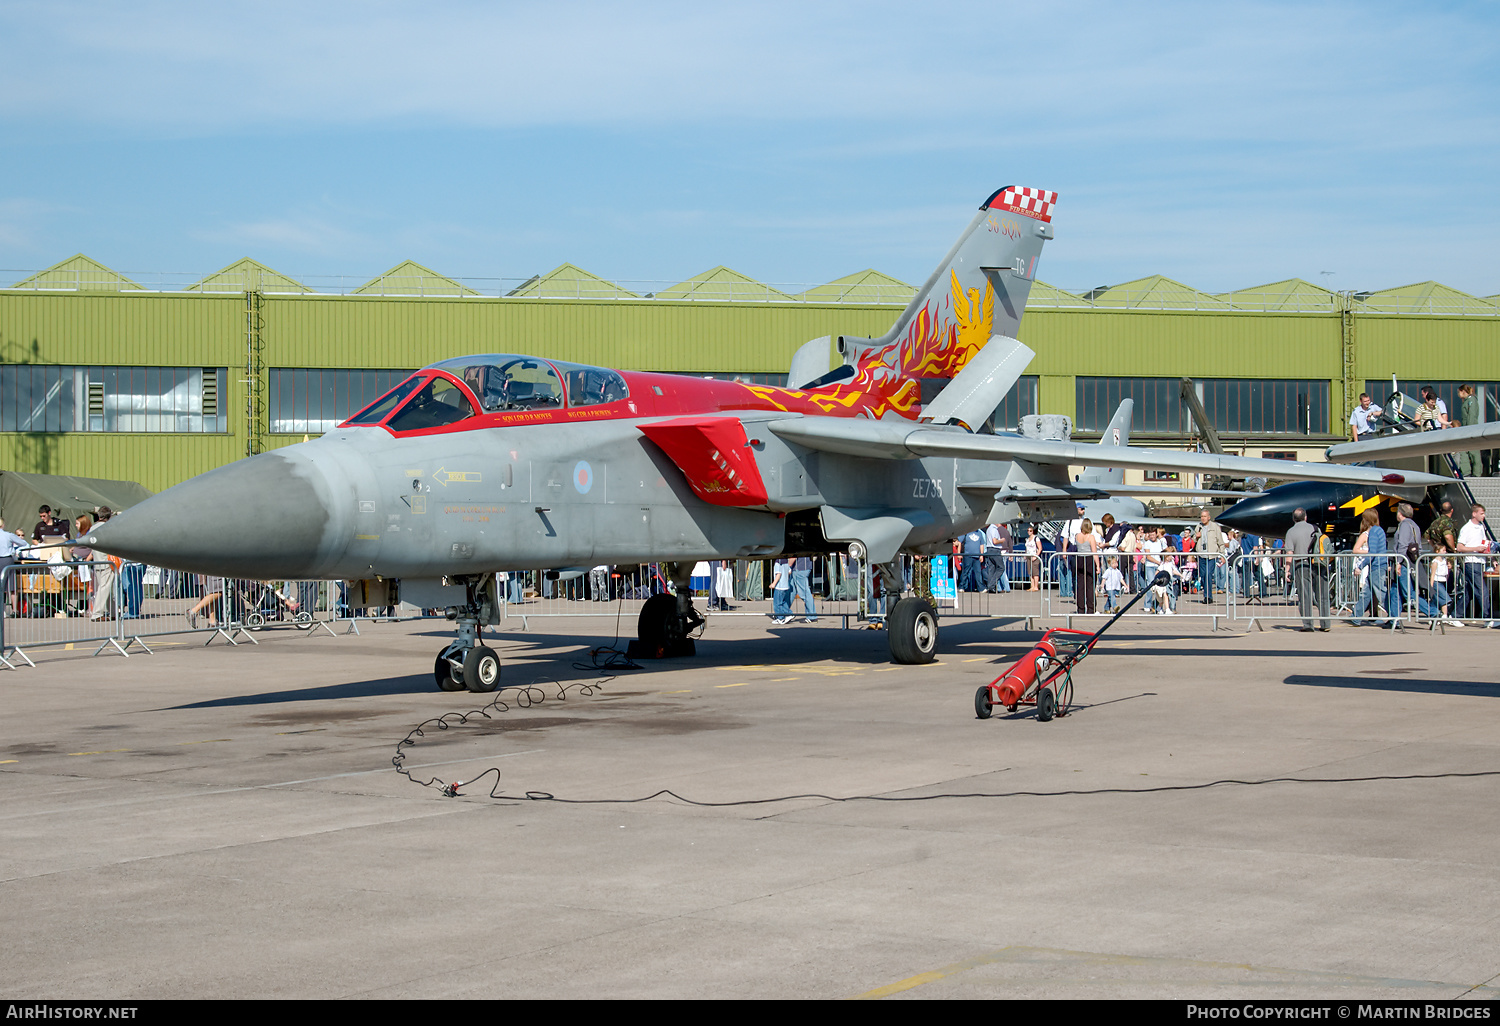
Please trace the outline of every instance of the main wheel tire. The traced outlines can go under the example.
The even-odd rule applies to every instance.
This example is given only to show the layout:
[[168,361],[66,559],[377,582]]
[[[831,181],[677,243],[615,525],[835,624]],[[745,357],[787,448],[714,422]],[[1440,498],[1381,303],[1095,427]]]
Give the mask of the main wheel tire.
[[922,664],[931,662],[935,658],[938,635],[937,614],[930,604],[922,599],[912,597],[899,600],[892,609],[888,618],[889,645],[893,660],[898,663],[911,664]]
[[978,688],[975,695],[975,710],[977,718],[982,719],[991,718],[993,711],[993,705],[990,694],[990,688],[986,685]]
[[1048,722],[1053,719],[1056,711],[1056,698],[1050,687],[1039,689],[1037,696],[1037,718],[1039,722]]
[[501,673],[501,668],[498,656],[492,649],[481,645],[470,649],[465,658],[463,668],[464,683],[470,692],[481,693],[493,692],[498,686]]
[[454,669],[447,659],[447,648],[436,659],[434,671],[436,685],[441,691],[452,692],[464,690],[466,685],[461,678],[455,679]]
[[638,639],[647,650],[653,652],[663,650],[682,636],[681,625],[677,610],[677,598],[669,593],[659,593],[649,598],[643,606],[638,618]]

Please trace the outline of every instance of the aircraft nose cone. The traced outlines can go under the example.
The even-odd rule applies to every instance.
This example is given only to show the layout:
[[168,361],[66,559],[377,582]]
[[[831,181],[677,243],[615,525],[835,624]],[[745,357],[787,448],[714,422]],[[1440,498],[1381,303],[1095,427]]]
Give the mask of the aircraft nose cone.
[[1314,517],[1321,511],[1325,494],[1329,492],[1328,486],[1312,482],[1295,482],[1240,501],[1215,518],[1221,525],[1259,536],[1283,537],[1294,524],[1293,509],[1301,507]]
[[161,567],[215,575],[261,579],[314,577],[335,553],[339,541],[333,528],[331,483],[315,461],[286,450],[261,455],[222,467],[176,486],[98,526],[88,536],[94,547],[115,555]]

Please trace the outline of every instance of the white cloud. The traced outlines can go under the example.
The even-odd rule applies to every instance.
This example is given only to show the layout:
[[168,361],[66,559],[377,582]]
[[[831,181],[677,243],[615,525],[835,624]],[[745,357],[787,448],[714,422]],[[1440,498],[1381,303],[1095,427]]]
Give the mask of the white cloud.
[[190,236],[203,241],[226,245],[248,247],[252,250],[270,248],[286,252],[317,256],[344,255],[357,251],[371,242],[367,235],[315,217],[285,217],[245,223],[230,223],[218,228],[192,232]]

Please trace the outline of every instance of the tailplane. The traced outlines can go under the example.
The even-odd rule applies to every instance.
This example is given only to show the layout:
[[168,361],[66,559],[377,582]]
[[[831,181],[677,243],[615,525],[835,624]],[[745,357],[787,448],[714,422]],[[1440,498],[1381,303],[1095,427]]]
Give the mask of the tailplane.
[[1051,220],[1057,193],[1033,188],[1008,187],[997,190],[983,203],[973,220],[887,333],[874,339],[838,336],[837,347],[857,382],[874,384],[900,378],[914,382],[905,403],[898,404],[897,412],[914,417],[914,405],[922,400],[916,382],[938,379],[926,388],[930,396],[957,373],[995,335],[1015,338],[1044,243],[1053,236]]
[[[1104,431],[1097,448],[1103,448],[1128,445],[1133,413],[1133,399],[1125,398],[1121,402],[1108,426]],[[1078,481],[1086,483],[1115,484],[1124,484],[1124,469],[1118,467],[1114,468],[1091,464],[1078,476]],[[1107,459],[1108,455],[1104,454],[1099,459]]]

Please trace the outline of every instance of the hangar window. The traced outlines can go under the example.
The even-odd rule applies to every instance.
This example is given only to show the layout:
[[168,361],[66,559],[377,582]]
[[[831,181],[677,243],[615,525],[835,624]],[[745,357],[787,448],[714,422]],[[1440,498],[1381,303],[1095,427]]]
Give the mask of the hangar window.
[[[272,368],[268,374],[269,397],[269,430],[273,433],[302,434],[327,432],[346,420],[408,377],[411,371],[391,369]],[[377,422],[395,406],[394,401],[376,418]]]
[[1330,384],[1327,380],[1251,379],[1210,379],[1197,382],[1202,402],[1217,431],[1241,434],[1323,434],[1329,431],[1329,406]]
[[1004,430],[1016,430],[1023,417],[1037,413],[1038,385],[1039,378],[1033,374],[1021,377],[1012,387],[996,409],[991,419],[994,428]]
[[119,433],[210,433],[228,431],[228,420],[224,410],[226,368],[23,365],[0,365],[0,431],[34,433],[92,432]]
[[[1329,380],[1258,379],[1195,379],[1197,394],[1216,431],[1229,434],[1323,434],[1329,430]],[[1180,378],[1076,378],[1077,426],[1081,432],[1103,432],[1120,401],[1130,397],[1135,403],[1131,430],[1142,433],[1173,434],[1191,431],[1191,420],[1180,395]]]
[[1132,431],[1151,433],[1178,433],[1183,423],[1178,378],[1107,378],[1077,377],[1076,382],[1076,429],[1082,432],[1102,432],[1108,425],[1120,402],[1127,397],[1134,400]]
[[349,419],[349,424],[379,424],[404,400],[426,380],[422,375],[414,374],[384,395],[379,400]]

